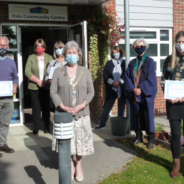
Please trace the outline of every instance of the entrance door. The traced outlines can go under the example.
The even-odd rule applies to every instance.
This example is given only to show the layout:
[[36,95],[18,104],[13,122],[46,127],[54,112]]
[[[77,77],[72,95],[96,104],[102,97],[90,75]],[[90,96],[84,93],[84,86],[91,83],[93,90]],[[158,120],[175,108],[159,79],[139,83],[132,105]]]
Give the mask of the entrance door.
[[83,21],[83,22],[70,26],[67,29],[67,41],[74,40],[77,42],[82,50],[83,58],[83,60],[81,64],[87,68],[88,68],[88,46],[87,29],[87,21]]

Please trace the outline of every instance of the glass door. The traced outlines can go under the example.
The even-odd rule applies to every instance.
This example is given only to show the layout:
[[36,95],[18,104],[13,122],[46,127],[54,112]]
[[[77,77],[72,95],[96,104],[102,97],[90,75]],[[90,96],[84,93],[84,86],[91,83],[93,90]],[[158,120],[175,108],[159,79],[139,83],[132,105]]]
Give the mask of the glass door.
[[86,67],[87,69],[88,67],[88,42],[87,35],[88,37],[87,32],[87,21],[83,21],[83,22],[70,26],[67,29],[67,41],[75,40],[79,45],[82,50],[83,58],[83,59],[80,64]]
[[17,92],[17,94],[14,94],[13,98],[14,104],[14,111],[11,120],[10,124],[16,126],[14,125],[18,125],[23,124],[23,109],[22,105],[23,105],[22,101],[23,97],[22,90],[22,72],[21,59],[21,55],[20,51],[21,47],[19,43],[21,43],[20,38],[20,28],[17,26],[19,25],[7,24],[2,24],[1,26],[0,24],[1,30],[0,36],[5,36],[9,39],[9,43],[10,47],[9,51],[7,54],[8,58],[9,57],[16,62],[17,69],[18,73],[19,81]]

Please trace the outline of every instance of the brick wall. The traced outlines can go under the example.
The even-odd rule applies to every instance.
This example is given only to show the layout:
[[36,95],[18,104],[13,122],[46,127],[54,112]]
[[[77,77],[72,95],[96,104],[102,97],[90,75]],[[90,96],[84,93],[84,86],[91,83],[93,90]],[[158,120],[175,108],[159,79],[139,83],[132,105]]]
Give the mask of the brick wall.
[[184,1],[182,0],[173,0],[173,8],[174,6],[173,13],[173,21],[174,19],[173,26],[174,24],[173,31],[173,38],[174,38],[178,31],[179,32],[180,30],[184,30],[184,20],[183,22],[184,16]]

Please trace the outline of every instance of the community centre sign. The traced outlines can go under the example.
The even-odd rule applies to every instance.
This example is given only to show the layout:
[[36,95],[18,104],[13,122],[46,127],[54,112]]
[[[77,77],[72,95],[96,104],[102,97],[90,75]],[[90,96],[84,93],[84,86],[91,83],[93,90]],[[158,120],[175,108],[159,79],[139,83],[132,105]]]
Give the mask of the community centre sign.
[[68,16],[67,7],[65,6],[53,6],[37,5],[33,5],[15,4],[9,4],[9,20],[27,20],[46,21],[68,21]]

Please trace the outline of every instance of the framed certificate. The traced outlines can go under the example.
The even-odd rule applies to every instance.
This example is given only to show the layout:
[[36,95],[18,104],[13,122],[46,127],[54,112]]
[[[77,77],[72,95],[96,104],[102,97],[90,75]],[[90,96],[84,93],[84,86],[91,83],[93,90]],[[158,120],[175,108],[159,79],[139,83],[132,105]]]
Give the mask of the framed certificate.
[[6,96],[13,96],[13,85],[12,81],[0,81],[0,95],[1,97]]
[[184,97],[184,81],[178,81],[166,80],[165,82],[164,97],[166,99],[175,99],[179,97],[180,98]]
[[49,79],[52,79],[54,71],[57,67],[51,67],[50,74],[49,75]]

